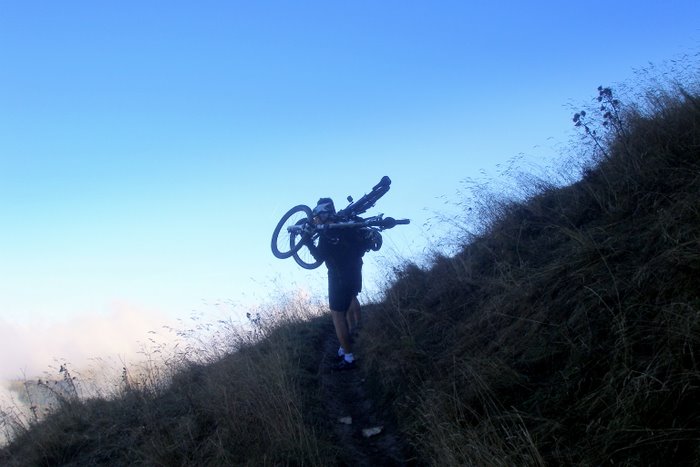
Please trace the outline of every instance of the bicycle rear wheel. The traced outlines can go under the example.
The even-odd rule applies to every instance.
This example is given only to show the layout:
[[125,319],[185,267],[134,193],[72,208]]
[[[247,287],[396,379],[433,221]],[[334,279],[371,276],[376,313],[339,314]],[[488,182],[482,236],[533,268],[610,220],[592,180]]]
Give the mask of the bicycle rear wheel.
[[306,222],[312,222],[312,209],[305,205],[297,205],[289,210],[280,220],[274,230],[271,241],[271,249],[274,256],[280,259],[285,259],[291,256],[303,246],[298,237],[296,242],[286,228],[301,225]]
[[[315,259],[307,247],[297,248],[297,242],[301,242],[301,236],[294,233],[290,235],[290,248],[294,250],[293,257],[297,264],[303,268],[311,270],[320,266],[323,261]],[[316,247],[318,243],[318,233],[312,236],[311,240]],[[301,220],[300,223],[305,221]]]

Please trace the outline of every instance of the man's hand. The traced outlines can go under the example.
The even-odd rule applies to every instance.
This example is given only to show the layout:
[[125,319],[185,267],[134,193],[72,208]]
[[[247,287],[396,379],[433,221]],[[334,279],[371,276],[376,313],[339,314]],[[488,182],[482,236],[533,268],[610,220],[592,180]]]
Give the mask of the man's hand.
[[315,230],[315,228],[312,224],[307,222],[303,225],[302,230],[302,236],[305,237],[312,237],[313,234]]

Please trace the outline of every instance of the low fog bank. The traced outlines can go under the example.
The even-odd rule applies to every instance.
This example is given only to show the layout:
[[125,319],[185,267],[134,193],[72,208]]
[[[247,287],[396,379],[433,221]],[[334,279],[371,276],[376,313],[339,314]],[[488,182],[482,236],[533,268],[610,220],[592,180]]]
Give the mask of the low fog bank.
[[173,325],[164,314],[116,302],[107,313],[73,317],[61,321],[20,323],[0,319],[0,341],[3,345],[0,360],[0,380],[4,381],[52,376],[57,379],[60,365],[65,364],[78,371],[95,366],[104,366],[105,361],[112,361],[116,364],[128,362],[138,358],[146,347],[169,342],[174,339]]

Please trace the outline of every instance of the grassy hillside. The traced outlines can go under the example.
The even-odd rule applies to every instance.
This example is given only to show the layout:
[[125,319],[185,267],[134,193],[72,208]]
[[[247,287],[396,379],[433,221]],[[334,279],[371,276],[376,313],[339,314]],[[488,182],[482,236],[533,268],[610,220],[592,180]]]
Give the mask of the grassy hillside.
[[384,400],[400,414],[401,424],[424,461],[440,465],[571,465],[664,465],[695,464],[700,457],[700,226],[700,99],[683,92],[675,98],[657,96],[646,108],[622,108],[609,89],[600,89],[600,112],[608,132],[596,131],[588,114],[575,118],[595,151],[596,159],[578,182],[561,189],[541,181],[539,194],[523,202],[492,201],[490,222],[454,257],[437,257],[429,271],[408,265],[386,293],[363,338],[368,367]]
[[136,375],[126,369],[120,387],[109,397],[84,399],[76,397],[76,392],[55,392],[57,404],[48,416],[25,419],[10,409],[0,413],[4,427],[10,430],[15,441],[0,452],[0,465],[75,465],[277,465],[281,464],[320,465],[336,462],[338,452],[325,429],[326,420],[319,414],[323,407],[317,383],[321,344],[332,329],[316,303],[289,298],[256,314],[252,319],[253,331],[228,328],[226,335],[231,352],[221,356],[218,344],[209,349],[185,349],[180,357],[163,359]]
[[[599,113],[578,114],[576,120],[594,156],[586,155],[583,174],[575,183],[561,188],[539,179],[532,196],[520,201],[483,200],[489,211],[456,256],[437,256],[428,268],[409,264],[399,270],[381,302],[366,307],[366,320],[358,342],[364,388],[383,412],[393,417],[408,446],[406,465],[694,465],[700,457],[700,260],[700,99],[696,93],[657,94],[636,106],[623,107],[607,89],[600,88]],[[331,426],[320,391],[324,339],[332,332],[329,316],[292,303],[256,323],[258,336],[232,335],[235,351],[202,364],[181,362],[172,374],[134,382],[127,379],[112,397],[87,400],[61,395],[59,408],[42,420],[19,422],[7,410],[2,420],[13,429],[14,442],[0,452],[1,465],[351,465]]]

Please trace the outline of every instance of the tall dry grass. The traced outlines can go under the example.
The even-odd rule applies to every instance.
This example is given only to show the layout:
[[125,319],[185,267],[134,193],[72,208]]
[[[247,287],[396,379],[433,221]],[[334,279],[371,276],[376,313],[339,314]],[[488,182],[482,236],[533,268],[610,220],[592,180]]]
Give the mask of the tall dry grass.
[[22,421],[6,411],[3,418],[10,430],[14,441],[0,452],[0,465],[315,465],[334,464],[338,452],[327,436],[319,398],[317,379],[321,355],[319,351],[331,320],[317,301],[295,297],[282,297],[277,303],[251,311],[249,327],[242,327],[219,323],[209,346],[199,346],[201,334],[166,357],[160,351],[139,368],[125,369],[121,383],[110,396],[86,399],[56,393],[57,406],[45,417]]

